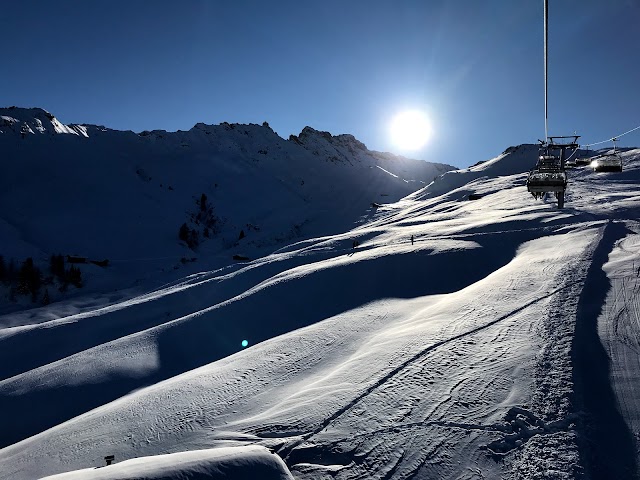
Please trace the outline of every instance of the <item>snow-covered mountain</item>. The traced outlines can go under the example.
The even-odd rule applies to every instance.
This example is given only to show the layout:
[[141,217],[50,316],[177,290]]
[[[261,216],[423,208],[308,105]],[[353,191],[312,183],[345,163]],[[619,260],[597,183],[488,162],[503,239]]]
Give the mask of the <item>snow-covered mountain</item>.
[[[0,108],[0,218],[3,243],[13,245],[29,244],[34,251],[70,253],[113,260],[160,256],[195,256],[176,241],[179,228],[185,221],[200,234],[201,254],[217,252],[236,243],[242,230],[245,236],[236,248],[249,255],[289,240],[345,230],[368,211],[372,203],[392,202],[416,190],[453,167],[372,152],[350,135],[333,135],[306,127],[298,137],[287,140],[281,138],[267,125],[197,124],[189,131],[122,132],[91,125],[63,125],[51,114],[41,109]],[[190,215],[199,211],[199,200],[204,192],[217,222],[211,229],[211,240],[203,237],[204,226],[189,221]]]
[[[524,144],[466,170],[445,173],[428,186],[381,206],[360,223],[340,232],[299,240],[291,238],[285,246],[249,261],[184,274],[181,270],[159,273],[130,290],[89,292],[41,308],[0,316],[0,443],[0,479],[26,479],[83,469],[57,478],[147,478],[201,473],[201,478],[221,478],[226,464],[248,478],[260,468],[266,478],[327,479],[632,478],[637,474],[637,440],[640,436],[640,330],[638,326],[640,273],[640,150],[625,151],[623,173],[595,173],[587,168],[570,170],[566,207],[559,211],[554,201],[534,201],[524,185],[527,170],[534,164],[538,149]],[[200,158],[193,154],[177,157],[180,148],[202,152],[212,134],[222,152],[238,138],[256,139],[266,126],[197,126],[189,132],[133,134],[102,132],[106,137],[131,136],[131,144],[168,152],[140,167],[151,180],[134,179],[137,189],[162,181],[172,159]],[[281,145],[306,151],[305,159],[350,172],[359,165],[347,152],[361,148],[351,136],[332,137],[309,129]],[[240,155],[219,168],[249,172]],[[21,233],[24,244],[33,245],[40,232]],[[70,134],[63,138],[92,142],[92,127],[87,127],[88,137]],[[110,454],[122,465],[97,469]],[[380,164],[360,171],[394,170]],[[165,136],[183,136],[187,148]],[[100,159],[119,158],[114,147]],[[257,142],[243,144],[248,152],[260,146]]]

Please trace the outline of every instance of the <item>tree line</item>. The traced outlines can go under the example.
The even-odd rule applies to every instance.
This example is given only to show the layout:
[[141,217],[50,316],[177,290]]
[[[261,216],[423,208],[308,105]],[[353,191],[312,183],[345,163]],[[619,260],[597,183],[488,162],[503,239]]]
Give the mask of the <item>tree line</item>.
[[35,264],[32,257],[27,258],[19,264],[13,258],[7,261],[0,254],[0,282],[9,287],[9,297],[10,301],[16,301],[18,295],[30,295],[33,303],[39,301],[44,304],[50,303],[50,297],[48,286],[57,286],[60,292],[65,292],[71,284],[78,288],[82,287],[82,275],[80,269],[73,265],[66,267],[64,257],[60,255],[51,255],[49,265],[48,273],[44,274],[40,268]]

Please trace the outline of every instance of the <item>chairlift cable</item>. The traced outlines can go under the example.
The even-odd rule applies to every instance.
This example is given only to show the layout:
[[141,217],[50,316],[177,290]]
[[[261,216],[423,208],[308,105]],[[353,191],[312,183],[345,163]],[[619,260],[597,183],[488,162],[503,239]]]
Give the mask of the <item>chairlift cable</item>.
[[[527,189],[536,199],[541,198],[548,193],[552,192],[558,200],[558,207],[563,209],[567,178],[564,166],[564,152],[566,148],[576,147],[577,135],[571,144],[564,144],[558,145],[554,144],[554,138],[570,138],[568,137],[549,137],[548,132],[548,0],[544,0],[544,90],[544,122],[545,134],[544,141],[540,141],[541,154],[538,159],[535,169],[530,172],[527,181]],[[555,147],[562,149],[559,157],[552,154],[549,149]]]
[[545,106],[544,104],[545,124],[545,142],[549,141],[548,140],[548,0],[544,0],[544,98]]
[[579,148],[575,148],[573,151],[573,152],[566,160],[565,158],[565,162],[569,161],[574,155],[578,152]]
[[[549,141],[548,132],[548,0],[544,0],[544,104],[545,126],[545,143]],[[640,129],[640,125],[628,131],[623,133],[602,141],[581,145],[587,147],[606,143],[632,132]]]
[[613,141],[613,140],[632,132],[640,129],[640,125],[628,131],[605,140],[588,144],[585,144],[581,146],[588,147],[601,144],[606,143]]

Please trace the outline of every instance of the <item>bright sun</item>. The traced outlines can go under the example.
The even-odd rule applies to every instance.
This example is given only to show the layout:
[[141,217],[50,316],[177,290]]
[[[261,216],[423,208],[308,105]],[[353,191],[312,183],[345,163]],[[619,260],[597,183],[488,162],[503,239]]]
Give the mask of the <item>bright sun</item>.
[[404,150],[417,150],[424,146],[428,141],[431,135],[431,125],[428,118],[423,112],[416,110],[402,111],[394,117],[391,123],[390,130],[391,139],[396,146]]

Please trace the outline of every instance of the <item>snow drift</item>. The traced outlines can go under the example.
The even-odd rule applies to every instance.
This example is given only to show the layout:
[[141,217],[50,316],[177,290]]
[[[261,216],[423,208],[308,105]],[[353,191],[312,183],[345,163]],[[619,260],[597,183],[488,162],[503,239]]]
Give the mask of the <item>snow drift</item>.
[[46,477],[50,480],[177,480],[183,479],[196,480],[250,480],[258,478],[266,480],[288,480],[293,478],[280,458],[263,447],[255,446],[246,446],[192,451],[132,459],[127,461],[100,468],[88,469]]

